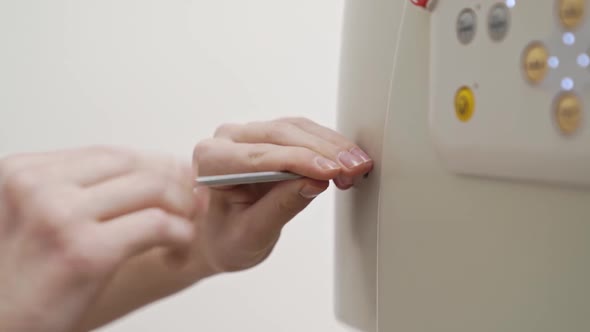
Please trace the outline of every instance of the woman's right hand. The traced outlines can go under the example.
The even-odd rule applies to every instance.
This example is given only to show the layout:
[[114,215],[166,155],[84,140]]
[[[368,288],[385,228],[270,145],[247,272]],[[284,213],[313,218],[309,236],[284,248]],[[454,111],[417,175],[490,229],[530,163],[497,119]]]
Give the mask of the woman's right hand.
[[168,247],[175,250],[189,246],[193,238],[193,227],[191,220],[207,210],[207,197],[200,196],[196,202],[192,187],[194,179],[190,164],[183,164],[172,159],[146,155],[113,148],[86,148],[60,152],[11,156],[0,160],[0,331],[64,332],[74,330],[78,321],[92,303],[118,267],[128,259],[156,247]]

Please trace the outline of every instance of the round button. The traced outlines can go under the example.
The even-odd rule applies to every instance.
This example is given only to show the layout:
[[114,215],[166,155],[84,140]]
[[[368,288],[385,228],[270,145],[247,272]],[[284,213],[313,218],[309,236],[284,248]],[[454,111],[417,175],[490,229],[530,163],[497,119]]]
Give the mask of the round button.
[[457,33],[457,37],[460,43],[465,45],[471,43],[475,36],[477,27],[477,18],[476,13],[471,9],[467,8],[462,10],[458,17],[456,25]]
[[577,58],[577,64],[582,68],[590,68],[590,50],[589,50],[585,53],[580,54]]
[[578,27],[583,22],[585,14],[585,10],[586,0],[559,0],[558,5],[559,6],[558,10],[560,21],[564,28],[569,29],[574,29]]
[[499,3],[494,6],[491,9],[488,16],[488,31],[490,38],[494,41],[499,41],[503,40],[506,36],[508,32],[510,25],[510,11],[508,7],[503,3]]
[[583,115],[583,109],[581,101],[576,95],[570,92],[565,92],[558,96],[555,102],[554,109],[555,107],[555,119],[558,127],[563,134],[568,135],[572,135],[581,127]]
[[463,122],[468,122],[472,118],[475,111],[475,97],[472,90],[467,87],[461,87],[456,93],[454,102],[455,106],[456,115],[459,120]]
[[524,73],[526,78],[528,82],[535,85],[541,83],[545,78],[547,74],[548,70],[548,66],[549,54],[547,50],[543,44],[538,42],[533,42],[526,48],[523,54],[523,59],[522,64]]

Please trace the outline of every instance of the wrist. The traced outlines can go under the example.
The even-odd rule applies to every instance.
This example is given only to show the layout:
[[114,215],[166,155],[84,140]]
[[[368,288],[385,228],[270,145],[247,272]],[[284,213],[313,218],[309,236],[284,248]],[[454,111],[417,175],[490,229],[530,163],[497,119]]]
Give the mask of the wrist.
[[215,268],[205,250],[197,247],[191,251],[188,263],[189,267],[188,267],[192,274],[194,279],[198,280],[202,280],[207,278],[221,273],[222,272]]

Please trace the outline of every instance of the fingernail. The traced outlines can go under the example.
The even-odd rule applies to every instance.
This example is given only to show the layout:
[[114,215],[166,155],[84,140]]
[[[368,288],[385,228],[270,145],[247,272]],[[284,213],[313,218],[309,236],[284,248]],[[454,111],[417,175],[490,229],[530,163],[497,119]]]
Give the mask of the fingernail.
[[346,167],[349,168],[354,168],[364,163],[363,159],[357,156],[345,151],[342,151],[338,156],[339,161]]
[[335,184],[340,188],[342,189],[346,189],[350,188],[353,184],[353,180],[351,177],[345,176],[338,176],[338,177],[334,179]]
[[321,194],[325,189],[321,188],[314,187],[314,186],[307,185],[303,187],[299,193],[302,197],[307,199],[311,199],[315,198]]
[[316,164],[321,168],[325,170],[332,170],[339,169],[340,167],[337,163],[333,161],[323,157],[317,157],[316,160]]
[[364,162],[368,162],[372,160],[369,156],[369,155],[359,148],[353,148],[350,152],[354,155],[361,159]]

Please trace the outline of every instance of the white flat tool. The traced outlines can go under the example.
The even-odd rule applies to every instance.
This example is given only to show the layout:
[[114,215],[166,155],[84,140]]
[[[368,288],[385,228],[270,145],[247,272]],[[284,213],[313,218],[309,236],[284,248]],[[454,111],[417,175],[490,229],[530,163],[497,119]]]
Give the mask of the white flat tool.
[[213,187],[218,186],[228,186],[248,184],[263,183],[275,182],[298,179],[304,177],[297,174],[286,172],[256,172],[254,173],[243,173],[223,175],[208,176],[204,176],[196,178],[197,185]]

